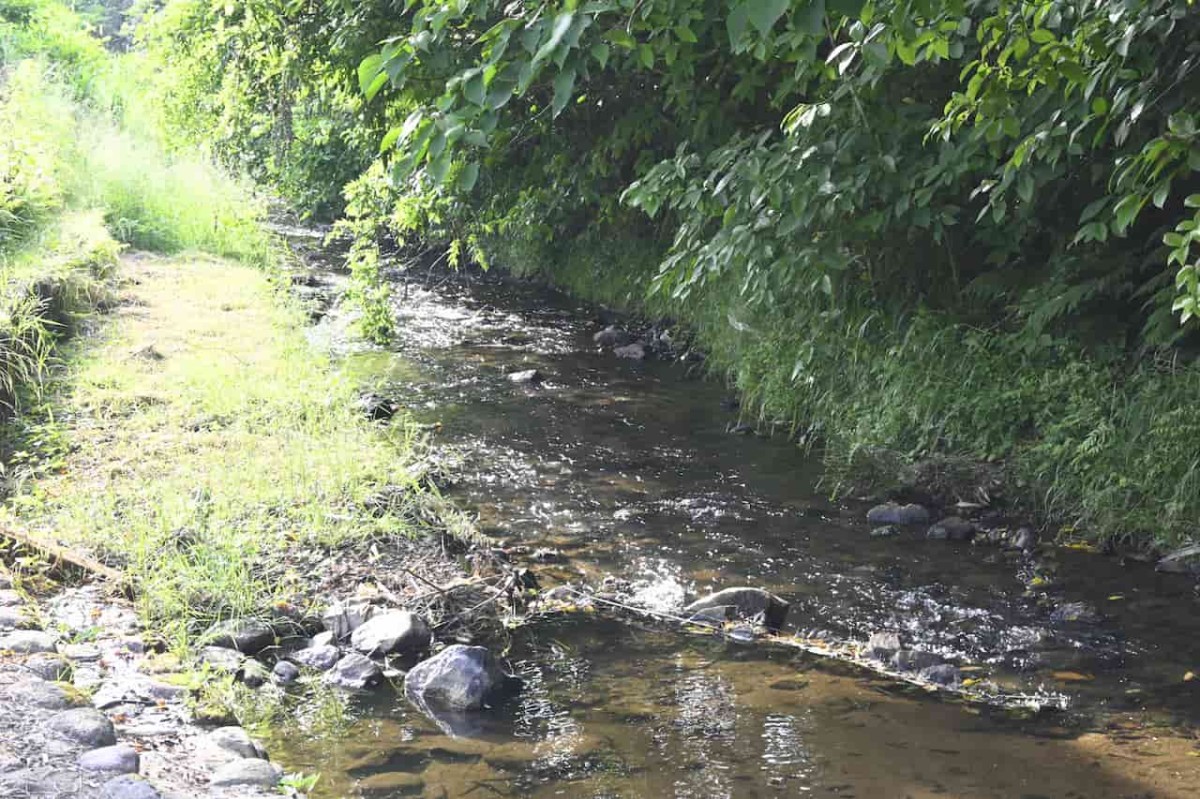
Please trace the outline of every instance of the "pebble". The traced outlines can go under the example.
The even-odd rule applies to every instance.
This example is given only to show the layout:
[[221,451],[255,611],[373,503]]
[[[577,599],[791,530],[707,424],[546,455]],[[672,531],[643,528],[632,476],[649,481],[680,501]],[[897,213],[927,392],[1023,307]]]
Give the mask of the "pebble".
[[91,748],[116,745],[115,732],[111,721],[103,714],[92,708],[78,708],[64,711],[48,719],[47,726],[54,732],[62,737]]
[[109,781],[102,787],[99,799],[161,799],[161,794],[151,785],[142,778],[131,774],[124,774]]
[[211,777],[211,784],[216,787],[233,786],[253,786],[272,787],[278,784],[283,775],[282,769],[264,760],[252,759],[243,759],[231,762],[218,769]]
[[79,759],[78,763],[81,768],[87,771],[100,772],[114,772],[128,774],[137,773],[140,767],[140,757],[137,751],[127,744],[120,744],[92,750],[83,754]]

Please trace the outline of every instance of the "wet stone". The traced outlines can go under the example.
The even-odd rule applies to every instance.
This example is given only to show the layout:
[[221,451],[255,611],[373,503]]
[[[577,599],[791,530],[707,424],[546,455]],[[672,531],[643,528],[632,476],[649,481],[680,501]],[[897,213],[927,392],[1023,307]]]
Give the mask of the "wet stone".
[[892,502],[871,507],[867,514],[868,522],[878,525],[889,525],[893,524],[904,525],[921,524],[928,523],[930,519],[929,511],[921,505],[911,503],[904,505]]
[[363,655],[356,653],[349,653],[340,659],[323,677],[324,682],[338,687],[350,689],[364,689],[377,684],[382,680],[383,675],[378,665]]
[[105,715],[92,708],[78,708],[59,713],[48,720],[47,725],[51,730],[63,738],[90,748],[115,745],[116,741],[113,725]]
[[953,686],[961,684],[961,675],[958,668],[949,664],[938,664],[921,669],[918,676],[923,680],[932,684],[944,686]]
[[336,646],[328,645],[316,645],[300,650],[292,654],[291,658],[301,665],[322,671],[326,671],[333,667],[341,657],[341,652]]
[[887,631],[877,631],[870,636],[864,649],[864,656],[868,658],[885,661],[891,658],[903,645],[899,633]]
[[490,652],[483,647],[455,644],[429,659],[418,664],[406,675],[404,689],[408,698],[427,711],[433,706],[455,710],[472,710],[480,708],[491,698],[503,690],[508,679]]
[[952,516],[941,520],[927,531],[926,538],[932,540],[963,541],[970,541],[975,535],[977,528],[973,523],[956,516]]
[[1051,619],[1056,622],[1094,623],[1098,621],[1100,617],[1096,610],[1086,603],[1082,602],[1067,602],[1052,610]]
[[270,626],[263,622],[255,619],[233,619],[216,624],[201,637],[200,642],[203,646],[231,649],[252,656],[274,643],[274,633]]
[[241,786],[251,786],[272,787],[278,784],[283,775],[282,769],[264,760],[254,759],[243,759],[230,762],[216,770],[211,777],[211,784],[216,787]]
[[506,376],[509,381],[518,384],[535,384],[541,382],[543,378],[541,373],[536,369],[530,369],[507,374]]
[[140,758],[138,752],[128,745],[121,744],[92,750],[81,755],[78,761],[80,768],[87,771],[98,772],[123,773],[123,774],[136,773],[140,767]]
[[760,621],[769,629],[775,630],[783,627],[790,605],[785,601],[764,590],[750,587],[733,587],[702,597],[683,608],[683,615],[707,621]]
[[938,655],[920,650],[901,650],[894,653],[889,662],[891,666],[900,671],[920,671],[924,669],[943,664],[943,659]]
[[616,357],[623,359],[640,361],[646,358],[646,350],[643,344],[639,342],[635,342],[627,345],[614,348],[613,352]]
[[416,774],[401,772],[390,772],[372,775],[360,781],[358,785],[359,789],[363,795],[368,796],[390,797],[421,794],[425,786],[424,779]]
[[57,651],[57,641],[54,635],[40,631],[18,630],[0,635],[0,651],[6,650],[24,654],[53,653]]
[[631,341],[632,337],[629,333],[615,326],[611,325],[593,335],[593,341],[597,344],[603,347],[618,347],[626,345]]
[[889,524],[872,529],[870,533],[870,538],[888,538],[897,536],[900,532],[899,526]]
[[161,795],[152,785],[142,778],[131,774],[125,774],[106,782],[102,788],[98,799],[161,799]]

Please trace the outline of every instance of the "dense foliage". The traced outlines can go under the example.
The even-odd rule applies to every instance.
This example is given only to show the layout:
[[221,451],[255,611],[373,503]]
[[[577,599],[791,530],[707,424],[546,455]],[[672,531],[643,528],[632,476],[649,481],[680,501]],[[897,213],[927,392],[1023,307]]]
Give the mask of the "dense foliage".
[[[1007,460],[1052,511],[1111,535],[1153,533],[1166,540],[1191,536],[1199,500],[1183,498],[1194,477],[1190,443],[1200,429],[1191,401],[1200,258],[1200,15],[1191,0],[601,0],[595,2],[172,0],[142,28],[147,57],[168,77],[161,95],[171,136],[201,143],[318,216],[341,213],[356,239],[353,261],[372,334],[386,336],[390,319],[378,244],[416,239],[444,242],[452,255],[543,274],[588,296],[685,318],[713,356],[770,417],[785,419],[842,455],[882,447],[913,457],[936,450]],[[1168,412],[1170,424],[1138,416]]]

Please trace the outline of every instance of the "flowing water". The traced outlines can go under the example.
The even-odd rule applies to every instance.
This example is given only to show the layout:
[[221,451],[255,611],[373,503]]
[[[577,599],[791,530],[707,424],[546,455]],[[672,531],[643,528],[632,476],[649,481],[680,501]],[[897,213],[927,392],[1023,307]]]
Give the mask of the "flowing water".
[[[911,642],[1009,690],[1061,701],[1064,710],[1018,713],[970,705],[898,683],[865,669],[800,652],[697,637],[586,613],[540,622],[515,630],[506,659],[526,680],[521,694],[450,735],[389,691],[354,699],[349,727],[335,736],[302,722],[276,734],[272,750],[287,767],[323,775],[315,796],[834,797],[1200,797],[1200,681],[1183,678],[1200,667],[1200,603],[1191,581],[1113,559],[1058,549],[1034,557],[988,547],[921,540],[919,533],[872,540],[861,502],[833,503],[817,486],[819,464],[786,439],[730,435],[721,386],[692,378],[679,363],[621,361],[592,344],[595,311],[543,288],[476,276],[469,280],[441,277],[396,288],[397,343],[387,351],[351,346],[347,314],[337,304],[313,329],[314,338],[338,350],[348,369],[366,384],[392,392],[422,420],[441,424],[436,443],[458,461],[450,497],[479,516],[484,531],[511,544],[559,549],[566,562],[541,570],[544,582],[596,583],[607,574],[628,580],[636,603],[666,611],[714,588],[746,584],[767,588],[791,602],[788,628],[840,640],[864,640],[874,629],[900,629]],[[1051,610],[1067,601],[1085,601],[1102,615],[1098,623],[1054,622]],[[1056,587],[1030,595],[1025,586],[1032,571],[1056,566]],[[546,378],[537,386],[515,385],[506,374],[534,367]]]

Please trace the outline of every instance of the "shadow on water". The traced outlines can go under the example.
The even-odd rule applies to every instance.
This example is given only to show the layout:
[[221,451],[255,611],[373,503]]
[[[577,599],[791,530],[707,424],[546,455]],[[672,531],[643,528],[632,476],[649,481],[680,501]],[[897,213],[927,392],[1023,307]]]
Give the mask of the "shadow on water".
[[[559,549],[568,560],[547,573],[564,581],[591,582],[612,573],[630,581],[641,604],[666,611],[711,588],[742,584],[767,587],[793,603],[789,626],[842,640],[864,640],[876,628],[903,630],[913,643],[1021,692],[1064,691],[1072,702],[1068,712],[1027,718],[958,705],[815,656],[722,644],[587,616],[542,623],[515,632],[507,656],[527,682],[518,699],[477,717],[469,736],[451,737],[389,692],[356,699],[354,725],[336,741],[282,733],[274,747],[286,765],[323,775],[320,796],[828,796],[1103,797],[1200,795],[1200,765],[1193,724],[1200,715],[1197,685],[1180,679],[1200,663],[1200,616],[1191,583],[1065,550],[1037,556],[1057,561],[1058,586],[1050,597],[1028,595],[1022,578],[1035,564],[1024,554],[918,539],[870,539],[860,503],[834,504],[814,488],[820,466],[786,440],[729,436],[720,385],[688,379],[678,364],[621,362],[593,346],[591,312],[540,288],[479,279],[410,287],[396,308],[399,340],[391,352],[353,348],[337,308],[314,328],[314,337],[343,352],[347,370],[366,383],[393,389],[420,418],[443,425],[437,442],[460,463],[451,496],[478,515],[486,532],[514,543]],[[1058,623],[1050,614],[1063,601],[1086,601],[1103,613],[1099,623]],[[532,367],[545,376],[537,386],[515,385],[505,374]]]

